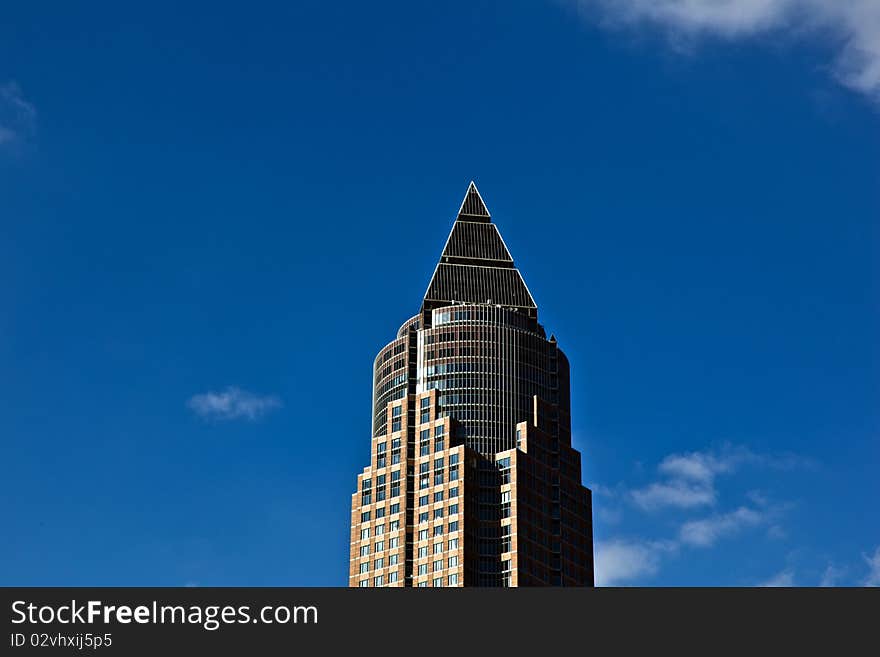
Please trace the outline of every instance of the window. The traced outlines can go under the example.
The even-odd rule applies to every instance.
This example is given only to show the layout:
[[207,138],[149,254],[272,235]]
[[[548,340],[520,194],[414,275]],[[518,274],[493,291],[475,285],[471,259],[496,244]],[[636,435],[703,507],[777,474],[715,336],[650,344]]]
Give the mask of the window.
[[370,529],[371,528],[368,527],[361,529],[360,536],[361,540],[366,539],[370,537]]
[[393,549],[398,547],[399,545],[399,539],[398,537],[394,537],[389,539],[389,549]]
[[434,526],[433,531],[433,535],[435,536],[439,536],[443,534],[443,524]]
[[418,522],[420,523],[427,522],[429,519],[429,513],[427,512],[421,512],[419,515]]
[[424,530],[419,530],[418,535],[418,540],[424,540],[428,538],[428,529],[422,529]]
[[384,550],[384,541],[377,541],[375,544],[374,551],[377,552]]
[[398,581],[398,575],[397,571],[393,571],[389,573],[388,578],[389,583],[394,583]]
[[375,569],[379,569],[384,567],[384,558],[379,558],[374,561],[374,567]]
[[434,578],[432,582],[432,586],[435,587],[442,587],[443,577],[438,577],[440,578]]
[[420,407],[421,409],[425,409],[430,407],[430,397],[423,397],[420,401]]
[[369,521],[371,516],[370,511],[366,511],[361,513],[361,522],[365,522]]
[[369,571],[369,562],[362,562],[361,564],[360,562],[359,570],[360,574],[363,574]]
[[382,575],[378,575],[380,576],[375,577],[373,581],[374,586],[378,587],[384,585],[384,576]]
[[394,520],[389,523],[389,531],[391,532],[399,530],[399,520]]
[[427,546],[423,546],[418,548],[418,558],[423,558],[428,556],[428,548]]
[[385,514],[385,508],[384,506],[376,509],[376,519],[384,518]]
[[392,426],[391,428],[392,432],[401,430],[401,406],[397,405],[392,408]]
[[391,460],[392,464],[396,464],[400,462],[401,442],[401,438],[394,438],[391,443],[392,453],[392,458]]
[[450,586],[457,585],[458,583],[458,575],[457,573],[448,576],[448,583]]
[[459,506],[458,504],[454,504],[449,506],[449,514],[451,515],[458,514],[459,510]]
[[427,575],[428,571],[428,567],[427,564],[422,564],[418,566],[418,575]]
[[458,480],[459,476],[458,478],[459,473],[457,468],[451,468],[449,474],[449,478],[450,482]]
[[428,462],[424,462],[419,464],[419,470],[420,474],[423,474],[429,472],[430,467],[430,463]]
[[441,424],[435,427],[435,437],[440,438],[444,437],[444,425]]
[[444,510],[441,506],[441,508],[434,509],[433,519],[442,519],[444,516]]
[[438,554],[442,553],[443,549],[443,544],[442,542],[438,542],[433,545],[433,554]]
[[[435,471],[434,480],[434,485],[444,484],[444,471],[441,469]],[[450,477],[451,476],[454,471],[450,473]]]
[[419,583],[418,581],[417,587],[427,587],[427,581],[420,581]]
[[436,452],[442,452],[445,446],[443,437],[439,437],[441,438],[436,438],[434,442],[434,451]]
[[452,453],[454,454],[450,454],[449,461],[450,466],[458,464],[459,460],[459,454],[457,453]]
[[457,486],[449,489],[449,498],[454,498],[458,496],[459,492],[459,490]]
[[399,503],[394,503],[396,504],[392,504],[390,508],[390,512],[392,515],[400,513],[399,512]]
[[434,502],[442,502],[444,498],[444,494],[442,490],[441,490],[434,493]]
[[377,445],[377,468],[385,467],[386,463],[386,452],[387,442],[382,442]]
[[398,564],[399,556],[396,554],[391,554],[388,561],[390,567]]
[[419,497],[419,506],[423,506],[428,504],[429,502],[429,497],[426,495],[424,495]]
[[396,497],[400,495],[400,470],[396,470],[391,473],[391,487],[390,494],[392,498]]
[[434,460],[434,468],[437,469],[442,469],[444,466],[444,461],[443,457],[439,457]]
[[458,566],[459,560],[459,559],[457,555],[448,558],[448,567],[452,568]]
[[366,580],[361,580],[359,583],[359,587],[368,587],[369,585],[369,581],[365,579]]
[[368,556],[370,552],[370,548],[369,544],[360,547],[360,556]]
[[385,530],[385,526],[384,524],[380,524],[375,526],[375,535],[380,535],[384,534]]
[[449,540],[447,546],[449,550],[453,550],[458,549],[459,545],[459,540],[458,538],[454,538]]
[[457,521],[453,521],[449,523],[449,527],[448,531],[451,533],[452,532],[458,531],[459,527],[459,522]]
[[443,561],[441,558],[440,560],[436,560],[433,562],[433,566],[432,568],[433,572],[438,572],[442,570],[443,570]]
[[501,474],[501,483],[504,484],[510,483],[510,458],[506,456],[505,458],[498,460],[496,464]]
[[429,475],[425,475],[420,477],[419,484],[419,488],[422,489],[428,488],[430,485],[430,477]]

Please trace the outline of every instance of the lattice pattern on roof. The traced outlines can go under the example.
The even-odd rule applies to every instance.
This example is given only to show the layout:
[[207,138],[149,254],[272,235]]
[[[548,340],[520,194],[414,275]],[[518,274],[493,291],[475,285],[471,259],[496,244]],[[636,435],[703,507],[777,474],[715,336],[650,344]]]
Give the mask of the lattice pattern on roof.
[[457,303],[488,303],[527,310],[531,316],[536,316],[537,307],[504,242],[496,226],[491,223],[490,215],[475,185],[472,181],[468,189],[423,301],[423,309],[429,309]]
[[484,303],[498,304],[506,307],[537,308],[518,270],[511,268],[501,268],[440,263],[437,268],[425,297],[425,301]]
[[492,266],[504,266],[503,262],[512,267],[513,260],[504,243],[495,225],[490,223],[480,223],[457,221],[454,226],[442,254],[444,258],[474,259],[478,260],[495,261]]
[[468,217],[472,219],[477,217],[477,220],[486,221],[490,221],[490,214],[477,189],[472,180],[460,208],[458,218]]

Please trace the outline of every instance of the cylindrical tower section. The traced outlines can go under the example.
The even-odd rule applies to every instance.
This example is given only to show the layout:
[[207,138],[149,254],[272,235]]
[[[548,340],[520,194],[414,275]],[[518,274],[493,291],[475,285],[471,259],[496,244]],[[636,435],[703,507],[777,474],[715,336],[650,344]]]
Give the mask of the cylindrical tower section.
[[[564,403],[566,416],[568,399],[567,366],[560,367],[558,350],[555,341],[548,341],[538,321],[522,312],[487,304],[469,304],[438,308],[431,311],[431,327],[417,330],[415,393],[436,389],[440,414],[457,420],[455,440],[483,454],[490,455],[516,446],[516,424],[531,418],[534,394],[551,403]],[[381,406],[374,409],[377,415],[382,413],[385,401],[381,401]]]

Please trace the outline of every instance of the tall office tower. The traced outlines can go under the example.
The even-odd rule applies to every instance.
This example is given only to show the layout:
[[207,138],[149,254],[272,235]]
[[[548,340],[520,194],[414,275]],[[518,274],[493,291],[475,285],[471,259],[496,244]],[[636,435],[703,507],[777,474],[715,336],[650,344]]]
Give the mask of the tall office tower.
[[418,312],[401,326],[395,339],[379,352],[373,368],[373,415],[370,465],[357,477],[357,492],[352,496],[350,586],[593,586],[591,491],[581,484],[580,454],[571,447],[569,365],[554,336],[548,338],[538,321],[536,305],[474,183],[470,184]]

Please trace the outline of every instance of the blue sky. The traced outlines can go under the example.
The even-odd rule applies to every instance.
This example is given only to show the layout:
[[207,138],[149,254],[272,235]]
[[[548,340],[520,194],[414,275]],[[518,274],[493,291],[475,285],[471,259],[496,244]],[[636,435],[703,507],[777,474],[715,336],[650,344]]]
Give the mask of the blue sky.
[[0,583],[8,585],[344,585],[347,580],[349,505],[356,474],[369,457],[371,359],[417,308],[468,181],[475,179],[540,307],[542,322],[558,337],[572,364],[574,440],[593,494],[599,582],[643,585],[880,584],[878,222],[880,211],[880,21],[876,3],[770,0],[760,3],[555,1],[422,3],[153,3],[146,9],[99,2],[82,7],[21,3],[6,8],[0,27],[0,518]]

